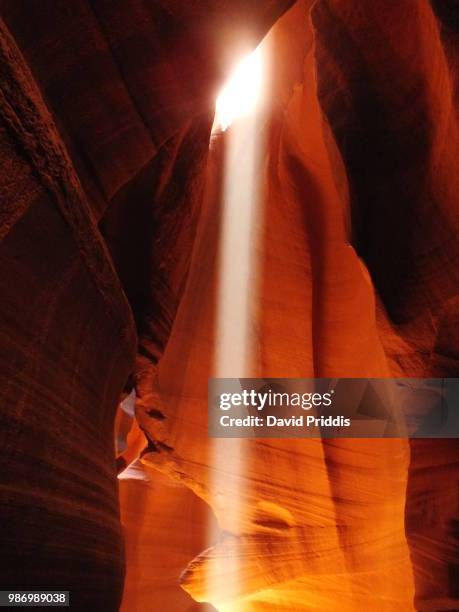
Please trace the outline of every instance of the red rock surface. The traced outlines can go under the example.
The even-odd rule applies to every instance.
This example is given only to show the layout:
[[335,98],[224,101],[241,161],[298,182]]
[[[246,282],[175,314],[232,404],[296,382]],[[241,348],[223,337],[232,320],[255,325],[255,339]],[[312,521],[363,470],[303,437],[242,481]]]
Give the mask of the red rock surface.
[[[113,445],[116,406],[123,391],[137,390],[137,420],[148,438],[134,425],[118,465],[144,453],[120,480],[121,519],[125,534],[127,568],[122,611],[178,611],[205,610],[192,600],[209,602],[221,610],[458,610],[458,447],[457,440],[251,440],[242,442],[243,472],[235,461],[236,443],[212,443],[207,436],[207,380],[214,370],[223,162],[231,128],[208,149],[214,96],[235,57],[256,44],[272,25],[273,70],[270,99],[262,132],[265,145],[257,177],[263,187],[258,249],[259,281],[251,293],[251,338],[256,352],[250,376],[456,376],[458,372],[457,27],[457,0],[389,0],[379,3],[336,0],[299,1],[281,18],[291,1],[184,2],[180,0],[67,1],[1,0],[0,63],[0,205],[2,450],[2,588],[69,588],[76,609],[116,610],[120,606],[124,567]],[[128,426],[119,415],[116,427],[125,437]]]
[[1,587],[19,589],[63,589],[72,591],[72,605],[79,609],[115,609],[121,597],[124,563],[113,455],[113,422],[116,405],[135,353],[135,330],[131,313],[106,247],[90,217],[87,200],[57,132],[29,72],[7,30],[2,26],[0,33],[1,130],[0,134],[1,180],[1,237],[0,260],[2,292],[1,308],[1,352],[0,361],[2,424],[0,436],[2,452],[1,486]]

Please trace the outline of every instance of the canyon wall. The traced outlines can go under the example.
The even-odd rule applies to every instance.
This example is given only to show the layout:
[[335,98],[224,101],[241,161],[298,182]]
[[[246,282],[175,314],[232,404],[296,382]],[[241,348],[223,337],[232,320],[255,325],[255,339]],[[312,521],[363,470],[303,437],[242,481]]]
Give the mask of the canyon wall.
[[[225,160],[233,127],[210,138],[215,95],[236,58],[254,47],[274,24],[265,43],[271,56],[270,92],[258,134],[264,149],[253,174],[262,191],[257,228],[257,280],[249,291],[251,364],[245,375],[253,377],[321,377],[457,376],[458,364],[457,37],[458,2],[417,0],[354,3],[343,0],[189,3],[178,0],[54,1],[1,0],[0,103],[2,320],[1,332],[2,456],[2,570],[5,588],[66,588],[77,609],[119,609],[127,558],[123,609],[127,612],[218,610],[458,610],[458,445],[455,440],[210,440],[207,433],[207,379],[215,373]],[[133,430],[124,464],[142,454],[119,478],[120,520],[113,439],[117,403],[134,388],[139,429]],[[239,163],[250,163],[243,148]]]

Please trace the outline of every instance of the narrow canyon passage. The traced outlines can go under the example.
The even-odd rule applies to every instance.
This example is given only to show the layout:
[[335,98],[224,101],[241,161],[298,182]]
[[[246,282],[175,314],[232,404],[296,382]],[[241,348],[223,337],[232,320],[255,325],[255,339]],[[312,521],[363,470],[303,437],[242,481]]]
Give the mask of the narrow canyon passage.
[[[257,161],[252,179],[262,185],[257,220],[260,225],[246,239],[257,243],[251,247],[253,261],[240,260],[247,218],[229,217],[239,235],[230,263],[243,276],[243,265],[254,265],[256,276],[249,287],[248,323],[242,322],[237,305],[240,295],[223,294],[233,309],[221,304],[222,267],[219,243],[227,237],[221,179],[229,169],[224,156],[233,145],[239,148],[235,163],[245,169],[252,167],[250,137],[250,118],[215,136],[211,147],[204,207],[199,221],[188,280],[164,355],[159,364],[157,382],[161,420],[141,412],[140,421],[152,440],[158,441],[156,452],[145,455],[142,461],[187,484],[212,507],[222,531],[211,534],[217,542],[191,563],[183,578],[184,588],[199,601],[210,601],[220,610],[334,610],[338,605],[345,610],[365,610],[377,591],[379,610],[413,609],[414,585],[404,527],[405,495],[409,454],[406,440],[356,440],[342,441],[298,440],[207,440],[207,380],[218,367],[224,376],[278,377],[311,376],[388,376],[390,371],[377,331],[375,299],[368,273],[347,239],[348,195],[336,186],[335,178],[342,171],[329,133],[324,125],[315,87],[312,33],[296,27],[306,8],[299,3],[276,26],[262,45],[266,61],[282,52],[283,63],[272,71],[269,109],[263,109],[262,159]],[[244,362],[238,362],[238,328],[242,328],[251,356]],[[222,349],[221,324],[229,326],[229,345]],[[218,353],[226,348],[231,357],[222,364]],[[241,291],[237,280],[230,279],[234,293]],[[241,215],[251,215],[249,207],[241,206]],[[218,309],[225,309],[223,324]]]
[[139,612],[442,611],[459,610],[459,446],[457,439],[213,438],[208,429],[208,380],[214,377],[244,379],[457,378],[459,304],[457,70],[459,6],[455,0],[411,0],[357,3],[346,0],[293,0],[185,2],[178,0],[54,0],[43,5],[26,0],[0,0],[0,157],[1,375],[3,466],[0,483],[2,530],[2,589],[62,589],[70,592],[70,606],[77,610]]

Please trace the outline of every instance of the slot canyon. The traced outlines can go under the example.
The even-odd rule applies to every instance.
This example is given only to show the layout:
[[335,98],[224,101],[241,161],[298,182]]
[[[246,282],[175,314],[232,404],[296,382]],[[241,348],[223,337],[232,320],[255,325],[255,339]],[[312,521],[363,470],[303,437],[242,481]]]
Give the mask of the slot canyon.
[[[0,0],[0,204],[1,590],[69,590],[71,609],[100,612],[333,612],[453,612],[459,610],[459,442],[453,438],[264,438],[211,438],[208,432],[208,378],[459,378],[459,0]],[[247,56],[260,73],[250,73],[238,93],[262,81],[253,109],[231,119],[220,93],[236,65]]]

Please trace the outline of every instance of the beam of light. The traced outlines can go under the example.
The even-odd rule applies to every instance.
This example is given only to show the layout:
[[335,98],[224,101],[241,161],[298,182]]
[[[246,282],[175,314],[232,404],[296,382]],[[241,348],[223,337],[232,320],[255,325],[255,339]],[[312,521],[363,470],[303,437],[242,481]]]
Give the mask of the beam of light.
[[260,45],[255,51],[241,60],[234,70],[232,74],[218,96],[216,104],[216,123],[224,132],[237,118],[246,117],[254,113],[260,100],[262,94],[263,84],[263,50]]
[[[267,51],[263,44],[239,64],[217,99],[215,128],[226,132],[222,135],[225,156],[218,266],[218,286],[216,312],[214,376],[220,378],[239,378],[252,376],[254,372],[253,319],[257,310],[257,245],[261,223],[260,196],[263,108],[267,69]],[[245,486],[247,465],[245,460],[246,440],[220,438],[212,441],[211,454],[211,505],[220,519],[224,516],[224,527],[233,541],[238,542],[238,535],[243,531],[244,515],[247,510]],[[208,564],[206,580],[206,600],[212,602],[222,612],[237,610],[242,612],[241,595],[243,578],[236,545],[235,554]],[[207,537],[210,546],[223,536],[212,527]],[[219,558],[227,544],[221,544]]]
[[219,255],[215,364],[214,373],[215,377],[248,377],[251,358],[251,337],[250,320],[254,307],[254,297],[256,293],[257,271],[256,251],[261,222],[260,205],[260,165],[262,122],[262,98],[266,88],[267,52],[262,43],[251,55],[241,61],[217,99],[215,127],[223,129],[232,126],[223,136],[225,153]]

